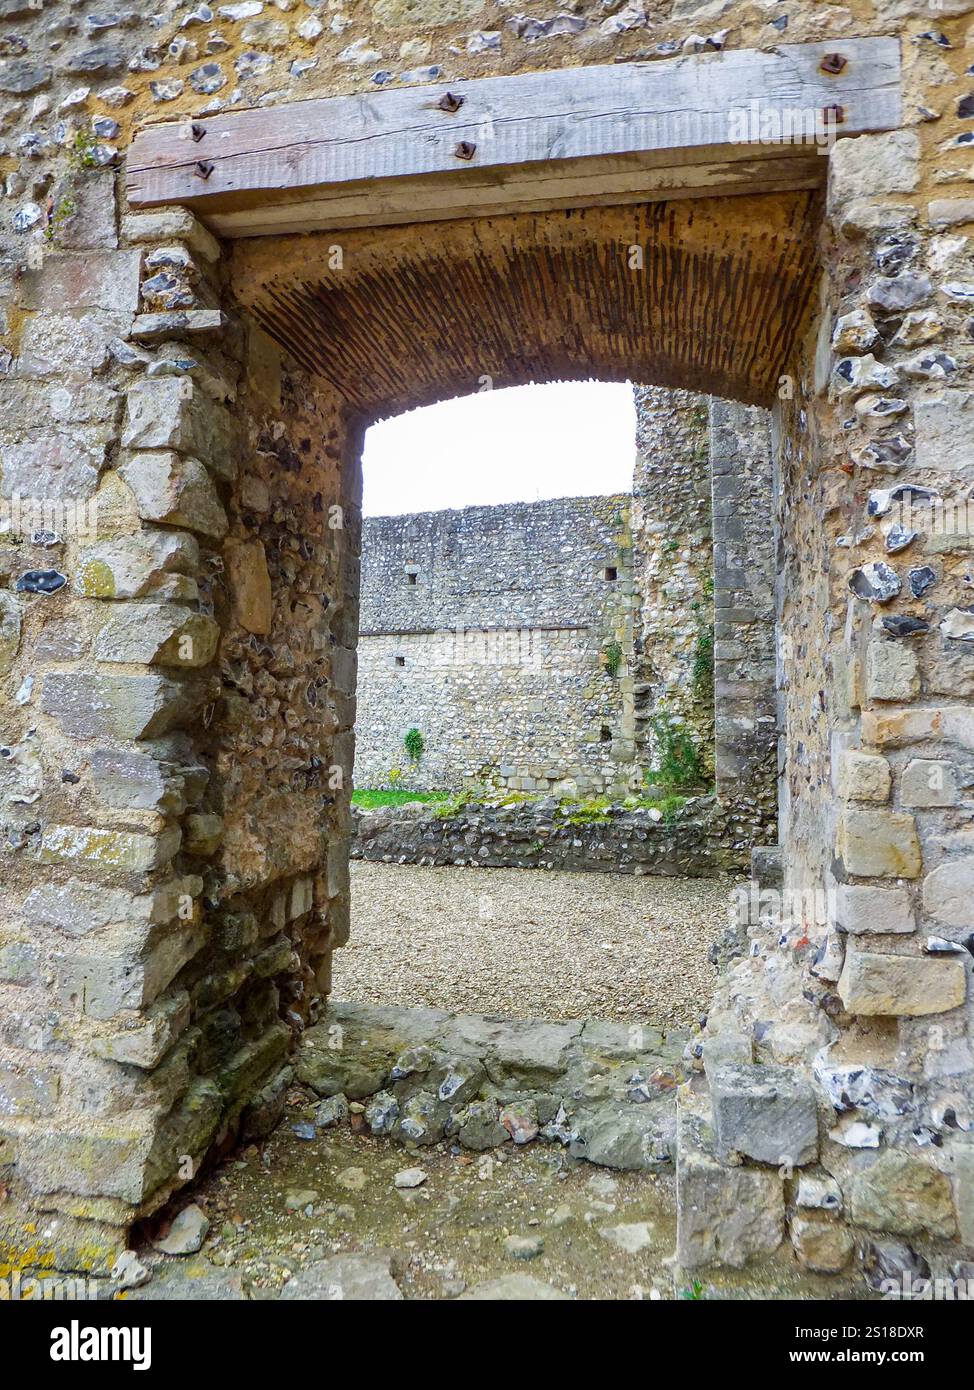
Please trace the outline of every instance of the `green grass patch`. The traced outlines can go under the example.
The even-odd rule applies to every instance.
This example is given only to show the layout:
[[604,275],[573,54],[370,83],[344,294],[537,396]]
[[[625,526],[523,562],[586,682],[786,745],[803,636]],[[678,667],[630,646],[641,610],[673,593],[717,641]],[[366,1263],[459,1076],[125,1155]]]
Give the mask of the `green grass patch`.
[[410,791],[394,789],[366,789],[358,788],[353,791],[351,799],[353,804],[368,809],[386,806],[397,806],[412,802],[425,802],[436,803],[448,800],[451,795],[444,791]]
[[[449,819],[458,815],[468,806],[495,808],[523,805],[542,799],[541,794],[514,791],[485,794],[469,789],[454,793],[443,791],[410,791],[398,789],[359,789],[352,792],[352,803],[366,810],[415,802],[430,804],[435,818]],[[570,824],[589,824],[609,821],[612,807],[626,810],[655,809],[661,813],[662,823],[673,825],[689,798],[676,792],[659,798],[631,795],[621,800],[602,796],[561,800],[555,814],[562,817]]]
[[669,825],[675,822],[690,797],[674,793],[659,798],[631,795],[619,801],[605,796],[597,796],[575,800],[565,800],[560,803],[559,812],[571,824],[588,824],[609,821],[613,807],[629,810],[659,810],[663,824]]

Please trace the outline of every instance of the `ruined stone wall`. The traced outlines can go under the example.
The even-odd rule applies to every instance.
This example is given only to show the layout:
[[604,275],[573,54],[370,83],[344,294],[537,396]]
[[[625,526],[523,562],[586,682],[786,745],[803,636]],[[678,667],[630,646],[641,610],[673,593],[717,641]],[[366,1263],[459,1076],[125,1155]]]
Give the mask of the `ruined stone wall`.
[[[356,513],[337,504],[357,454],[335,446],[335,406],[282,366],[272,345],[206,306],[222,294],[219,247],[190,215],[178,213],[122,219],[117,247],[58,252],[19,278],[15,303],[27,313],[24,341],[4,393],[1,496],[17,506],[2,547],[5,709],[0,783],[4,828],[0,954],[3,1154],[13,1194],[47,1211],[46,1239],[60,1261],[109,1259],[113,1238],[141,1208],[157,1206],[213,1145],[234,1133],[257,1088],[280,1067],[319,989],[316,968],[347,927],[347,866],[343,852],[354,705],[357,557]],[[37,520],[30,497],[59,503]],[[18,1227],[13,1219],[3,1233],[16,1248]],[[159,287],[160,264],[176,286]]]
[[714,769],[713,596],[714,583],[707,399],[694,393],[641,386],[635,389],[637,420],[633,513],[634,570],[638,595],[637,631],[635,641],[635,699],[637,744],[646,766],[659,765],[668,729],[686,730],[698,754],[701,779],[712,782]]
[[[970,914],[960,899],[969,873],[970,682],[967,667],[969,527],[945,522],[937,500],[966,498],[970,488],[969,372],[974,265],[970,236],[959,229],[974,208],[932,183],[917,131],[840,141],[831,157],[822,300],[795,361],[782,375],[775,423],[780,551],[778,565],[778,664],[785,754],[781,782],[785,892],[743,906],[747,949],[720,982],[702,1050],[716,1100],[713,1119],[735,1110],[747,1088],[737,1064],[803,1067],[816,1085],[805,1094],[806,1124],[833,1191],[831,1216],[804,1175],[790,1194],[753,1168],[721,1200],[791,1206],[791,1237],[801,1260],[814,1269],[838,1269],[859,1250],[874,1278],[957,1272],[956,1251],[974,1240],[974,1177]],[[708,1141],[687,1133],[685,1195],[690,1202]],[[688,1211],[680,1250],[691,1262],[706,1250]],[[757,1152],[753,1140],[727,1119],[725,1142],[740,1152]],[[781,1124],[777,1142],[782,1154],[797,1151],[796,1129]],[[943,134],[944,177],[964,139]],[[947,73],[938,58],[930,101],[945,110],[935,91]],[[884,1243],[883,1232],[908,1238],[909,1247]],[[780,1239],[780,1224],[757,1241]]]
[[368,810],[353,805],[351,856],[377,862],[457,865],[693,877],[716,877],[724,872],[745,870],[749,861],[749,848],[742,853],[734,850],[735,832],[726,812],[711,796],[691,798],[683,807],[664,816],[658,808],[637,807],[621,802],[585,814],[573,804],[546,797],[509,804],[490,799],[460,806],[414,803]]
[[[363,564],[355,779],[358,786],[386,786],[394,768],[406,787],[454,789],[485,782],[522,790],[559,790],[573,795],[625,788],[640,778],[634,762],[631,673],[632,590],[628,495],[609,495],[366,519],[363,526]],[[416,763],[407,756],[402,739],[411,726],[421,731],[426,747]]]
[[777,840],[777,767],[778,733],[775,627],[775,581],[778,539],[774,503],[773,459],[769,414],[765,411],[710,397],[709,406],[709,444],[713,499],[714,591],[713,669],[715,700],[715,770],[717,791],[723,805],[734,810],[739,835],[757,845]]
[[[903,1237],[943,1262],[974,1246],[974,1100],[969,935],[971,730],[969,528],[948,531],[917,488],[965,505],[974,479],[971,445],[971,4],[857,0],[845,8],[801,6],[773,16],[758,6],[587,6],[563,15],[512,15],[500,4],[383,1],[334,9],[288,1],[137,6],[109,15],[96,5],[6,0],[1,34],[3,493],[99,504],[96,535],[83,537],[63,516],[5,532],[1,551],[3,854],[0,911],[0,1153],[4,1238],[76,1267],[105,1262],[132,1216],[157,1206],[202,1155],[230,1142],[245,1105],[268,1080],[254,1124],[271,1117],[284,1054],[345,927],[343,758],[352,748],[360,422],[249,332],[239,333],[214,242],[180,211],[120,222],[115,173],[137,121],[412,82],[746,47],[884,33],[902,36],[904,129],[839,142],[830,155],[820,297],[783,377],[778,422],[785,883],[802,894],[802,910],[752,934],[751,952],[733,964],[699,1048],[711,1047],[716,1111],[683,1127],[681,1259],[698,1262],[725,1215],[762,1212],[722,1253],[743,1259],[778,1245],[788,1216],[798,1256],[818,1269],[844,1264],[856,1241]],[[788,1065],[780,1110],[762,1109],[752,1062]],[[838,906],[820,923],[808,904],[832,887]],[[257,506],[249,477],[272,484],[267,507]],[[783,1156],[812,1183],[781,1178]],[[743,223],[754,213],[747,197],[732,200]]]

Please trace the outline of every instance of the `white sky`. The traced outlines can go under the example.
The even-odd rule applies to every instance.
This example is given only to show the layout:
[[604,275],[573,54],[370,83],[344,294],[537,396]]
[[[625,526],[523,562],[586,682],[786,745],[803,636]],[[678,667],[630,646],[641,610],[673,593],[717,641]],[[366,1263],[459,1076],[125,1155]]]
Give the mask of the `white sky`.
[[365,515],[387,515],[559,497],[617,493],[631,491],[635,448],[635,413],[631,386],[593,381],[524,386],[481,392],[412,411],[373,425],[367,432],[363,456]]

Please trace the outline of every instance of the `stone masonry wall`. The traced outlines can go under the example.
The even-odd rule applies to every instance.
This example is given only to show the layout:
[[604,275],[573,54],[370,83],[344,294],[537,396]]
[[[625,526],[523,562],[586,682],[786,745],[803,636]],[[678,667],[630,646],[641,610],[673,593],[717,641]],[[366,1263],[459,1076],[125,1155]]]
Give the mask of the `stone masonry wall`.
[[770,419],[767,412],[710,397],[709,404],[709,445],[713,495],[714,605],[715,776],[718,795],[723,805],[733,808],[740,834],[756,845],[774,841],[777,836],[777,770],[778,730],[775,634],[775,581],[777,554]]
[[[633,758],[632,678],[628,668],[632,623],[630,497],[611,495],[366,519],[363,526],[363,566],[355,777],[359,786],[387,786],[392,768],[401,771],[403,786],[458,789],[482,781],[520,790],[562,789],[574,795],[625,789],[640,777]],[[402,739],[411,726],[420,729],[426,748],[417,764],[407,758]]]
[[691,798],[673,817],[663,818],[658,809],[611,805],[593,816],[580,815],[572,805],[549,797],[516,804],[473,803],[455,809],[414,803],[372,809],[352,808],[352,857],[379,862],[530,868],[711,878],[730,870],[743,870],[749,862],[750,848],[737,844],[728,817],[712,796]]
[[634,566],[638,596],[637,628],[635,642],[635,697],[637,744],[642,761],[649,767],[658,760],[660,728],[669,722],[687,730],[700,751],[703,777],[713,779],[714,694],[712,665],[714,558],[712,535],[707,399],[694,393],[639,386],[635,390],[637,421],[633,514]]
[[40,1246],[60,1263],[104,1266],[132,1217],[157,1206],[243,1124],[253,1095],[279,1068],[319,989],[316,966],[347,929],[347,862],[342,850],[351,759],[357,574],[354,513],[323,506],[347,487],[327,397],[281,368],[276,349],[211,305],[222,293],[219,247],[191,216],[180,211],[88,224],[92,248],[48,253],[42,275],[28,268],[18,281],[14,303],[26,317],[21,349],[6,386],[2,430],[2,495],[86,504],[83,519],[56,509],[39,524],[22,504],[2,547],[5,712],[0,780],[4,825],[0,959],[1,1066],[0,1149],[10,1197],[0,1214],[3,1236],[14,1253],[24,1244],[19,1202],[44,1213]]
[[[972,1],[851,0],[847,7],[796,6],[778,15],[747,3],[601,6],[529,17],[484,0],[383,0],[337,8],[280,0],[215,6],[176,0],[109,13],[94,4],[3,0],[0,63],[3,495],[100,505],[93,536],[51,510],[3,533],[0,567],[3,844],[0,933],[0,1223],[12,1253],[87,1268],[109,1262],[133,1217],[156,1208],[238,1130],[272,1120],[286,1053],[328,982],[328,954],[346,933],[345,843],[354,704],[361,420],[351,419],[328,381],[304,378],[236,315],[219,245],[181,210],[121,218],[115,175],[136,122],[343,92],[376,92],[385,85],[713,51],[824,40],[839,53],[849,35],[902,38],[904,128],[835,143],[819,241],[820,293],[783,368],[777,419],[782,777],[786,912],[751,924],[750,952],[730,965],[699,1047],[710,1083],[683,1105],[677,1142],[681,1262],[760,1256],[789,1234],[800,1259],[818,1269],[840,1268],[863,1238],[880,1246],[887,1269],[974,1253],[974,1074],[970,934],[971,845],[970,525],[944,526],[942,501],[966,508],[974,480],[971,370],[974,202],[970,195]],[[705,334],[687,279],[688,334]],[[299,281],[308,246],[296,237],[290,272]]]

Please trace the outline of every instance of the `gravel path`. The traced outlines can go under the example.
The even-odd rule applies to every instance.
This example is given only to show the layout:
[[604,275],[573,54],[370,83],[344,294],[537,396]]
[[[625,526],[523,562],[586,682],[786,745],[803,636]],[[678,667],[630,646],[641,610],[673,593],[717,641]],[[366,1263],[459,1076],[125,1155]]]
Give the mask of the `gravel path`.
[[334,999],[526,1017],[630,1019],[679,1027],[689,1027],[710,1003],[715,973],[705,954],[725,923],[731,880],[691,880],[608,874],[392,865],[353,861],[351,942],[335,954]]

